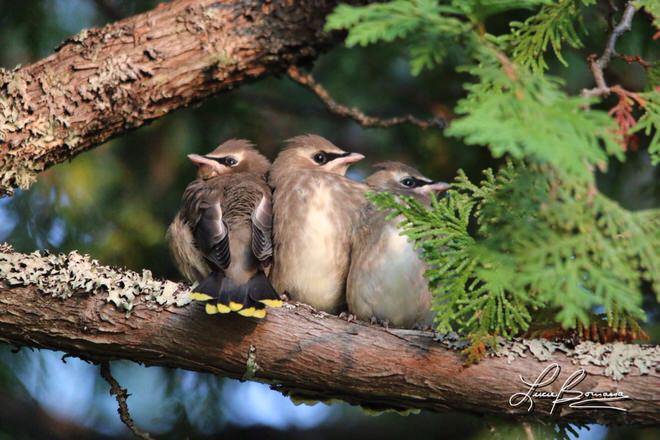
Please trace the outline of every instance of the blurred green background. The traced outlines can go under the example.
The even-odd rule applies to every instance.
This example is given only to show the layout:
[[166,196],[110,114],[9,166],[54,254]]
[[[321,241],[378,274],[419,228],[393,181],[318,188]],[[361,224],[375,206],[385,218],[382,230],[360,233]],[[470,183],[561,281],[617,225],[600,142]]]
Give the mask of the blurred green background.
[[[470,147],[444,137],[440,129],[421,130],[410,126],[370,130],[328,113],[315,95],[284,77],[271,77],[207,100],[199,106],[178,111],[47,171],[29,191],[18,191],[13,198],[0,199],[0,242],[7,241],[20,251],[46,249],[65,252],[75,249],[90,254],[103,263],[136,269],[149,268],[159,277],[181,279],[170,258],[163,235],[176,210],[183,190],[196,172],[185,154],[205,152],[230,137],[251,138],[268,157],[274,158],[284,139],[303,133],[319,133],[346,149],[364,153],[368,159],[354,167],[351,176],[358,179],[370,172],[369,165],[385,159],[403,160],[436,179],[451,180],[459,167],[476,179],[484,168],[498,165],[485,148]],[[137,424],[162,438],[336,438],[384,439],[408,437],[412,432],[418,438],[526,438],[520,425],[470,415],[425,413],[407,417],[389,414],[373,418],[348,405],[294,406],[288,399],[260,384],[239,382],[191,372],[142,367],[125,361],[113,364],[114,374],[132,395],[128,402]],[[118,419],[115,402],[95,366],[71,357],[62,362],[62,353],[24,349],[14,354],[12,347],[0,346],[0,439],[83,438],[121,438],[130,436]],[[403,53],[396,53],[391,46],[349,50],[338,45],[315,63],[313,73],[337,100],[375,115],[392,116],[409,112],[421,117],[449,116],[467,78],[453,71],[464,55],[455,49],[445,67],[412,78]],[[60,41],[86,27],[99,26],[155,7],[154,0],[0,0],[0,67],[10,68],[46,57]],[[642,141],[640,150],[628,153],[626,163],[611,163],[608,173],[599,176],[600,189],[631,210],[659,206],[658,169],[652,167]],[[551,72],[564,78],[569,93],[592,86],[585,55],[602,51],[607,23],[597,15],[585,19],[589,30],[585,49],[565,51],[569,68],[553,61]],[[620,52],[638,54],[649,60],[657,60],[660,49],[647,37],[652,34],[650,19],[638,13],[632,31],[619,40]],[[612,83],[621,83],[627,90],[641,90],[645,83],[643,68],[615,60],[607,74]],[[609,429],[595,425],[578,430],[579,438],[660,438],[658,430]],[[511,19],[525,19],[526,12],[494,17],[488,24],[489,31],[505,32]],[[649,322],[644,326],[657,342],[658,304],[649,294]],[[538,427],[543,437],[553,430],[552,426]]]

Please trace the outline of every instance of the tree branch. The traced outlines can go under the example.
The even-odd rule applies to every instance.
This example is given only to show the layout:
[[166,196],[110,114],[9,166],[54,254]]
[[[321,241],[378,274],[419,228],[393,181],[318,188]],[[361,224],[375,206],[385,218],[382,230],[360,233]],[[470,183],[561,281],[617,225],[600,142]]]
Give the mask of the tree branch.
[[621,19],[617,25],[613,28],[608,37],[604,51],[597,59],[595,55],[590,55],[587,60],[589,64],[596,84],[595,88],[582,90],[582,95],[586,97],[606,96],[610,94],[610,90],[604,78],[604,69],[608,66],[612,56],[616,54],[615,46],[618,38],[623,34],[631,29],[632,20],[636,11],[635,5],[633,1],[629,1],[626,5]]
[[329,35],[322,32],[325,16],[337,3],[333,0],[304,0],[292,2],[263,2],[255,0],[177,0],[161,4],[153,10],[98,28],[87,29],[68,39],[51,55],[36,63],[9,71],[0,68],[0,195],[16,187],[27,188],[40,172],[108,140],[163,116],[174,110],[271,73],[283,72],[291,65],[309,62],[331,43]]
[[152,436],[136,427],[129,411],[127,402],[128,394],[126,389],[121,387],[118,382],[111,373],[109,361],[104,361],[100,363],[100,374],[110,386],[110,394],[115,395],[118,405],[118,413],[122,422],[124,423],[129,430],[139,438],[146,440],[154,440]]
[[311,75],[303,73],[295,66],[290,66],[287,71],[288,76],[294,81],[308,88],[318,96],[330,112],[340,116],[352,119],[356,122],[365,127],[388,127],[408,123],[424,129],[432,127],[444,128],[446,124],[445,120],[438,118],[427,120],[420,119],[411,115],[387,118],[381,118],[367,115],[356,108],[350,108],[335,101],[324,87],[316,82]]
[[[212,373],[226,376],[268,382],[276,390],[307,399],[338,399],[372,408],[423,409],[438,411],[453,409],[474,413],[569,422],[656,424],[660,422],[660,348],[633,345],[584,343],[574,349],[545,341],[521,341],[502,345],[499,350],[500,357],[490,357],[476,365],[466,367],[451,338],[439,340],[430,332],[387,329],[357,322],[349,322],[299,304],[287,304],[281,309],[273,309],[262,322],[233,315],[209,316],[196,304],[186,307],[164,307],[159,304],[172,304],[172,282],[148,282],[144,293],[133,296],[129,314],[120,313],[112,303],[112,290],[122,285],[132,296],[138,283],[139,274],[93,264],[74,253],[62,256],[15,253],[6,246],[0,248],[0,340],[8,343],[60,350],[98,362],[113,359],[127,359],[143,363]],[[550,401],[538,399],[532,413],[527,413],[527,405],[513,408],[508,402],[512,394],[529,390],[520,377],[532,382],[551,362],[561,366],[561,374],[551,388],[556,393],[565,379],[580,367],[585,369],[588,377],[575,388],[584,391],[622,392],[633,399],[615,403],[628,412],[576,409],[564,405],[552,416]],[[87,280],[106,278],[104,282],[91,283]],[[166,294],[157,290],[171,290]]]

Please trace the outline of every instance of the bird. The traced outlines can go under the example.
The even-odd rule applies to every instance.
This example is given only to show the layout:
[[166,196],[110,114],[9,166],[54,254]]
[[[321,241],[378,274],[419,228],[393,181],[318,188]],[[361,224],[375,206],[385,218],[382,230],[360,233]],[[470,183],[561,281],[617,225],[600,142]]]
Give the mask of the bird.
[[272,259],[272,194],[265,178],[271,165],[269,160],[257,151],[250,141],[231,138],[206,155],[191,154],[187,157],[198,167],[196,179],[189,184],[183,194],[181,207],[168,229],[167,236],[172,254],[182,275],[192,283],[198,283],[191,294],[192,299],[205,302],[205,311],[209,314],[236,312],[244,316],[262,318],[266,315],[265,307],[279,307],[283,303],[265,276]]
[[[379,322],[388,326],[407,328],[425,328],[433,324],[433,314],[431,310],[431,295],[424,274],[427,268],[411,241],[401,233],[397,226],[403,220],[400,218],[388,220],[385,212],[379,211],[372,203],[366,203],[362,209],[361,224],[357,229],[351,256],[351,263],[347,281],[346,294],[349,314],[361,320]],[[372,190],[390,192],[398,196],[410,196],[427,205],[431,202],[431,193],[441,193],[447,190],[449,186],[446,182],[435,182],[424,176],[418,170],[399,162],[389,161],[373,165],[378,170],[366,178],[366,182]]]
[[270,277],[273,286],[278,293],[288,295],[290,299],[308,304],[321,311],[336,313],[345,307],[345,283],[350,261],[350,250],[359,208],[364,202],[368,186],[345,177],[348,167],[364,158],[362,154],[354,152],[346,152],[321,136],[309,134],[294,137],[288,140],[286,148],[279,153],[271,168],[269,182],[273,188],[273,265]]

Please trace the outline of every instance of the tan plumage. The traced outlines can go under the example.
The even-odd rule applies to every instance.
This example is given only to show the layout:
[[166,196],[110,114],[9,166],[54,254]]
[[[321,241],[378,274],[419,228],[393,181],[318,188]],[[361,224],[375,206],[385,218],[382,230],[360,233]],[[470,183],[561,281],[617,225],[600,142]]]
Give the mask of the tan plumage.
[[270,165],[269,161],[255,150],[249,142],[242,140],[231,140],[224,143],[206,156],[190,155],[190,159],[199,166],[197,179],[188,185],[182,199],[182,206],[168,230],[168,240],[177,265],[184,276],[191,282],[200,282],[192,298],[207,301],[206,310],[210,313],[235,311],[246,316],[262,317],[265,313],[262,306],[267,303],[277,305],[279,300],[266,278],[264,272],[270,263],[272,253],[271,232],[271,192],[265,177]]
[[[399,232],[397,224],[401,222],[401,218],[387,221],[383,212],[379,211],[371,204],[366,204],[363,208],[361,223],[356,234],[347,281],[347,300],[349,312],[364,320],[375,319],[393,326],[409,328],[432,325],[431,296],[424,274],[426,266],[411,242]],[[430,203],[430,192],[442,192],[449,186],[443,182],[433,182],[413,168],[398,162],[385,162],[375,166],[380,169],[365,180],[373,190],[391,192],[395,194],[412,196],[425,203]]]
[[350,164],[362,159],[362,155],[343,151],[324,138],[314,135],[305,135],[289,139],[287,148],[281,152],[272,165],[269,181],[274,190],[273,199],[273,226],[274,260],[271,275],[271,281],[277,292],[288,294],[292,299],[310,304],[318,309],[333,313],[338,311],[345,303],[345,282],[348,271],[352,238],[360,206],[365,202],[364,195],[368,189],[367,185],[347,179],[344,175]]

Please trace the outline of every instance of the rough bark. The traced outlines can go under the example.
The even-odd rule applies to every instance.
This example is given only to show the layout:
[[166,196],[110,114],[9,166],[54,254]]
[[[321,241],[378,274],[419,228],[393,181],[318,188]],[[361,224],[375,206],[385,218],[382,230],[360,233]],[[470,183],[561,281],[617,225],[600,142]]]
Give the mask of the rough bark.
[[[454,410],[561,421],[657,425],[660,421],[660,375],[658,371],[659,348],[621,345],[617,348],[594,345],[581,353],[548,349],[544,342],[523,341],[500,347],[504,357],[489,357],[476,365],[466,366],[461,354],[435,339],[431,333],[388,329],[363,323],[350,322],[316,311],[305,305],[289,304],[271,311],[264,321],[253,320],[236,315],[208,316],[197,303],[186,307],[163,307],[159,303],[175,303],[174,283],[147,281],[148,293],[131,296],[129,317],[112,303],[128,307],[103,288],[84,290],[95,277],[105,278],[100,287],[134,289],[141,278],[134,273],[91,264],[76,254],[60,257],[18,254],[5,247],[0,251],[0,342],[59,350],[90,360],[127,359],[147,364],[207,372],[234,378],[266,381],[278,390],[309,399],[338,399],[372,408]],[[622,392],[633,399],[614,404],[629,411],[572,409],[565,405],[550,416],[550,401],[537,399],[534,411],[528,414],[526,405],[516,408],[509,406],[510,395],[528,390],[519,377],[532,381],[552,362],[562,367],[560,377],[543,391],[558,391],[568,376],[581,367],[587,371],[587,378],[574,388],[583,391]],[[612,351],[608,362],[595,362],[608,350]],[[623,376],[618,382],[610,377],[613,369]],[[159,296],[159,288],[170,292]],[[32,277],[39,286],[31,285]]]
[[0,69],[0,194],[8,192],[14,187],[28,187],[38,173],[131,129],[139,127],[176,109],[270,73],[282,72],[289,66],[304,63],[315,58],[329,42],[328,35],[322,32],[324,17],[336,5],[334,0],[312,0],[263,2],[255,0],[177,0],[159,5],[153,10],[99,28],[87,29],[68,39],[50,56],[34,64],[8,71]]

